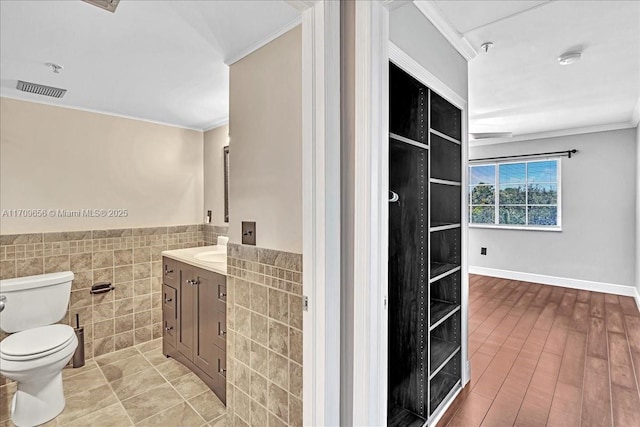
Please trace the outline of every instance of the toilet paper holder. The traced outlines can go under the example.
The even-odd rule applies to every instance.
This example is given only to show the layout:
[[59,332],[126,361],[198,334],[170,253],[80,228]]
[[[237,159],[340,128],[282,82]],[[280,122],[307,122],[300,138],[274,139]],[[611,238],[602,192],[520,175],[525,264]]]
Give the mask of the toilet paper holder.
[[93,294],[100,294],[108,292],[115,289],[114,285],[113,287],[111,283],[112,282],[101,282],[94,284],[91,288],[90,293]]

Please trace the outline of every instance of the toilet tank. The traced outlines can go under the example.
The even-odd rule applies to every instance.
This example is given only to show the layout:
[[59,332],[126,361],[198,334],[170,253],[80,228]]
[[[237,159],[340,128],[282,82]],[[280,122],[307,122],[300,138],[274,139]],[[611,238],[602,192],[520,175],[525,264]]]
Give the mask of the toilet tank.
[[53,324],[61,320],[66,315],[70,296],[71,286],[74,275],[71,271],[67,271],[19,278],[0,280],[0,296],[7,298],[4,302],[5,306],[0,315],[0,329],[6,332],[11,333],[42,326]]

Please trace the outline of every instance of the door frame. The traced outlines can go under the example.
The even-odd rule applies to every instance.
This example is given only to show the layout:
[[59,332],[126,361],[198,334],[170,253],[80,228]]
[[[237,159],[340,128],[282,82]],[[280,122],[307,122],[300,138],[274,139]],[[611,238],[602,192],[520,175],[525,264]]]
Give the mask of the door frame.
[[303,292],[306,303],[303,318],[303,425],[339,425],[340,395],[340,151],[340,3],[335,1],[311,0],[289,0],[288,3],[300,11],[302,19],[302,137],[303,245]]
[[[341,405],[349,408],[348,419],[341,420],[344,425],[387,425],[388,278],[388,161],[389,155],[388,132],[388,63],[390,59],[462,110],[463,118],[462,158],[463,166],[462,185],[466,188],[467,136],[467,102],[435,76],[389,41],[389,11],[404,4],[403,0],[387,0],[378,2],[355,2],[355,148],[354,176],[355,181],[353,221],[354,262],[346,268],[353,269],[353,308],[346,314],[353,316],[353,331],[343,330],[346,339],[353,343],[353,354],[343,355],[342,364],[347,365],[347,358],[353,358],[353,369],[346,373],[352,392],[341,397]],[[462,232],[462,302],[468,300],[467,260],[467,226],[463,219]],[[463,342],[462,357],[466,367],[462,371],[462,385],[468,383],[467,345]],[[462,303],[462,336],[467,337],[467,305]],[[463,191],[462,216],[466,219],[467,209]]]

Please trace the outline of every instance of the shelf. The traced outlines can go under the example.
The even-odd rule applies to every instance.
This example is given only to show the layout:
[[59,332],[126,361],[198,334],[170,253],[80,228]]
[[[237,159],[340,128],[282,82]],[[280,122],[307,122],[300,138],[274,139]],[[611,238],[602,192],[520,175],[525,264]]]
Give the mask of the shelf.
[[431,262],[430,265],[430,284],[445,277],[459,270],[460,266],[456,264],[445,263]]
[[433,378],[460,349],[460,345],[456,343],[453,343],[433,337],[431,339],[430,364],[431,365],[430,372],[430,378]]
[[389,137],[397,141],[406,143],[423,149],[429,149],[429,145],[418,141],[395,134],[390,132]]
[[434,129],[430,129],[430,132],[438,136],[451,142],[456,144],[461,145],[461,141],[458,140],[440,132]]
[[431,313],[430,318],[430,330],[432,330],[438,326],[461,308],[459,304],[457,304],[439,300],[432,300],[433,304],[430,305],[430,309]]
[[388,418],[387,425],[390,427],[422,427],[425,423],[426,419],[394,403],[390,403],[387,418]]
[[430,183],[437,184],[455,186],[461,186],[461,182],[455,181],[444,180],[442,179],[431,178],[430,181]]
[[458,223],[434,222],[432,222],[430,228],[430,232],[435,232],[447,230],[451,229],[460,228],[462,224]]
[[457,384],[462,382],[459,377],[448,373],[442,372],[439,376],[437,382],[432,382],[430,389],[430,414],[434,414],[436,410],[449,394],[453,391]]

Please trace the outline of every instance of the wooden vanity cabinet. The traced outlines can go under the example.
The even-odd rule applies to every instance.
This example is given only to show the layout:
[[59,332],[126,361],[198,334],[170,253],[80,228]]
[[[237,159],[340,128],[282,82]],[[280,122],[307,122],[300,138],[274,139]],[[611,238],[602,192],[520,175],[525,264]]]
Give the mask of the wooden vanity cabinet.
[[[163,350],[165,355],[176,359],[188,367],[195,373],[213,390],[223,403],[226,403],[226,277],[220,274],[192,266],[188,264],[165,258],[163,263],[165,267],[165,279],[163,289],[163,313],[164,329]],[[175,272],[167,272],[167,267],[173,263]]]

